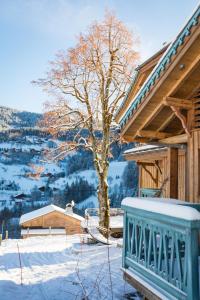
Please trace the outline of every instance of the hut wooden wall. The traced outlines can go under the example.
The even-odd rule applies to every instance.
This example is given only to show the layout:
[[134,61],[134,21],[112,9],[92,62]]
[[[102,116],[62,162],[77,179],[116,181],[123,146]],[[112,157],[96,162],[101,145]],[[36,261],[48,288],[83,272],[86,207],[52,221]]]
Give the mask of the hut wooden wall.
[[[146,166],[145,168],[151,173],[155,180],[156,181],[154,181],[145,169],[141,166],[140,167],[140,177],[139,184],[141,188],[160,188],[165,180],[169,177],[169,164],[168,157],[167,155],[161,160],[159,160],[158,164],[161,171],[161,173],[158,168],[154,166]],[[178,168],[177,172],[178,178],[178,191],[177,198],[183,200],[187,199],[186,198],[186,156],[185,151],[179,149],[178,154]],[[163,187],[163,197],[169,198],[170,196],[169,183],[169,179]]]
[[186,155],[185,151],[183,151],[179,150],[178,157],[178,199],[182,200],[186,200]]
[[[140,167],[140,187],[145,188],[157,188],[157,185],[153,180],[148,172],[141,166]],[[145,166],[146,169],[151,173],[154,178],[158,180],[158,170],[154,167],[156,166]]]
[[46,228],[50,227],[55,228],[65,228],[67,234],[73,234],[80,233],[81,231],[81,221],[74,218],[68,215],[63,215],[63,214],[56,211],[36,218],[32,220],[26,222],[22,224],[22,227],[31,228]]
[[[167,157],[164,157],[162,160],[158,161],[158,165],[161,171],[160,173],[159,169],[155,166],[146,166],[145,168],[151,173],[155,180],[155,181],[151,178],[150,174],[141,166],[140,167],[140,187],[143,188],[160,188],[163,182],[167,176],[168,169],[167,166]],[[167,197],[167,185],[169,184],[166,184],[163,189],[163,196],[166,197]]]

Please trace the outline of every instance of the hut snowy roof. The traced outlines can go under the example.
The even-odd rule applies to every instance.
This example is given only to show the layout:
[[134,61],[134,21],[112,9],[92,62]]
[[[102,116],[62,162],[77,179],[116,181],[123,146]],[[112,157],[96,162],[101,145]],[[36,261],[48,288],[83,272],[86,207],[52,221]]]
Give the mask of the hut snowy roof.
[[56,211],[61,213],[65,215],[68,215],[73,218],[77,219],[81,221],[83,220],[83,217],[74,213],[69,213],[71,214],[66,213],[66,210],[55,205],[51,204],[52,205],[49,205],[39,209],[33,211],[25,214],[21,216],[20,221],[19,223],[22,224],[26,222],[42,216],[50,213]]
[[166,146],[148,145],[144,145],[142,146],[136,147],[125,151],[123,155],[124,155],[127,160],[141,160],[150,158],[151,159],[155,159],[155,160],[163,156],[164,155],[166,155],[167,148]]

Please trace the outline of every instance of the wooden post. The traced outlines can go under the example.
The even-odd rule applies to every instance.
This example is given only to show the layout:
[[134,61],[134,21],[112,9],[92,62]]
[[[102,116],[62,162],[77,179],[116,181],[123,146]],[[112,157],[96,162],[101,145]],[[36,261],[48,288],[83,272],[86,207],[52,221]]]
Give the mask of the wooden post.
[[6,230],[5,237],[6,240],[8,240],[8,230]]
[[178,149],[176,148],[169,148],[168,151],[168,169],[169,187],[168,197],[173,198],[177,199],[178,197]]
[[0,234],[0,245],[1,247],[2,239],[2,234]]
[[192,229],[189,233],[187,237],[188,239],[188,250],[187,248],[188,254],[188,262],[187,260],[188,268],[188,273],[187,277],[188,279],[188,299],[194,300],[199,299],[199,288],[198,261],[198,256],[199,252],[198,245],[198,229]]

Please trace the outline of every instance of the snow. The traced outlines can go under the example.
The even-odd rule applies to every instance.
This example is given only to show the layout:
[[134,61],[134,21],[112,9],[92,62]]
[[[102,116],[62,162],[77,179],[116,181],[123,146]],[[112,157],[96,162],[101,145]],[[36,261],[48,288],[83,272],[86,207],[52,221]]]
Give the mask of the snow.
[[[63,189],[67,185],[66,184],[70,185],[77,180],[81,178],[87,180],[89,184],[94,185],[94,187],[97,187],[98,181],[96,173],[96,171],[92,169],[88,169],[90,170],[79,171],[78,173],[74,173],[65,178],[60,178],[50,185],[50,187],[54,187],[56,188]],[[108,175],[108,179],[109,187],[111,188],[115,186],[115,184],[119,185],[122,180],[123,173],[127,163],[126,161],[120,162],[115,161],[110,163]]]
[[[112,284],[113,296],[113,300],[122,299],[125,293],[135,292],[135,290],[123,280],[123,274],[120,270],[122,257],[122,249],[114,246],[106,246],[82,244],[82,237],[78,235],[72,236],[57,236],[33,237],[21,240],[12,240],[4,241],[0,249],[0,299],[5,300],[15,299],[16,300],[28,299],[35,300],[76,300],[82,300],[86,294],[90,300],[103,299],[108,300],[112,299],[108,259],[108,252],[110,257],[111,278]],[[18,249],[17,244],[19,247],[22,265],[22,280],[23,284],[21,285]],[[139,296],[134,299],[139,300]]]
[[[123,228],[123,215],[119,215],[115,216],[111,216],[110,219],[110,228]],[[90,220],[89,223],[91,223],[92,227],[97,227],[99,224],[99,217],[97,216],[90,216],[89,219]],[[82,223],[83,227],[87,227],[87,221],[86,221]]]
[[79,209],[84,209],[89,207],[92,208],[98,208],[99,206],[98,200],[96,196],[92,195],[91,196],[84,200],[79,203],[76,204],[76,207]]
[[167,148],[163,146],[149,145],[143,145],[145,146],[136,147],[129,149],[125,151],[124,150],[124,154],[134,153],[141,152],[145,152],[153,150],[153,151],[157,150],[155,151],[163,150],[164,148],[168,149]]
[[0,143],[0,149],[11,149],[22,150],[23,152],[27,151],[28,152],[33,149],[37,151],[41,151],[43,147],[44,148],[48,148],[47,147],[44,143],[43,145],[30,144],[11,142],[3,142],[5,143]]
[[[19,224],[22,224],[35,218],[37,218],[41,216],[45,215],[54,211],[61,212],[59,213],[66,214],[66,211],[63,209],[55,205],[51,204],[49,205],[48,205],[39,209],[34,210],[34,211],[27,213],[21,216]],[[74,213],[70,213],[69,216],[79,220],[82,221],[83,221],[83,217],[80,216]]]
[[[187,206],[186,202],[181,201],[173,199],[168,199],[162,198],[164,199],[156,198],[138,198],[128,197],[122,200],[122,209],[124,205],[125,206],[131,207],[148,211],[161,214],[167,215],[169,216],[187,220],[191,221],[194,220],[200,220],[200,212],[199,212],[194,208]],[[177,205],[180,204],[182,205]]]
[[30,178],[24,177],[26,172],[27,171],[31,171],[32,169],[26,165],[12,164],[14,165],[5,165],[1,163],[0,164],[0,180],[4,180],[8,183],[13,181],[19,186],[20,192],[16,193],[21,193],[22,192],[26,194],[30,194],[30,192],[35,186],[40,187],[46,184],[47,178],[41,177],[37,180],[37,179],[34,180]]

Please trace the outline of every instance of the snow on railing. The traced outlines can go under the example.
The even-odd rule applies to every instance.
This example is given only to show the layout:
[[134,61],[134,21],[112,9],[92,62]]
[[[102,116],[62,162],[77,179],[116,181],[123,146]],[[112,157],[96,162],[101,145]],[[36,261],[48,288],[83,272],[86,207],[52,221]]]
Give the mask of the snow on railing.
[[198,257],[200,248],[199,243],[200,217],[199,209],[200,205],[196,205],[196,210],[194,204],[190,205],[184,205],[180,202],[173,200],[169,201],[173,203],[167,203],[167,200],[160,201],[151,199],[128,198],[122,201],[122,207],[124,211],[123,258],[123,264],[124,272],[128,272],[133,278],[137,277],[144,284],[151,286],[155,293],[162,294],[164,299],[181,299],[194,300],[199,299],[199,280]]

